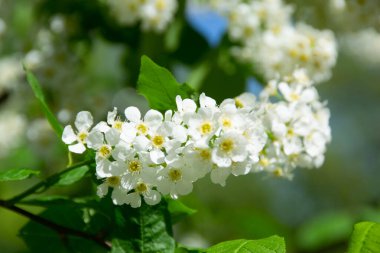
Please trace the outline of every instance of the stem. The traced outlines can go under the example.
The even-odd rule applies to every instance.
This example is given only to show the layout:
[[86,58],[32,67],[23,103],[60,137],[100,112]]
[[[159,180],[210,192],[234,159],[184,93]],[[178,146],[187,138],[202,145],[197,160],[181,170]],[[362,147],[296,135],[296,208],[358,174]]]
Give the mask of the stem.
[[105,241],[101,237],[85,233],[85,232],[77,230],[62,226],[42,217],[36,215],[18,207],[7,201],[1,200],[0,201],[0,206],[24,216],[38,223],[51,229],[56,231],[57,233],[63,237],[70,235],[83,238],[89,240],[93,241],[104,248],[108,250],[112,249],[111,248],[110,244]]
[[59,173],[53,175],[40,182],[16,196],[7,201],[7,203],[14,204],[18,202],[28,196],[35,193],[41,189],[44,188],[41,192],[46,190],[56,182],[59,180],[62,175],[76,168],[93,163],[93,160],[88,160],[76,164]]

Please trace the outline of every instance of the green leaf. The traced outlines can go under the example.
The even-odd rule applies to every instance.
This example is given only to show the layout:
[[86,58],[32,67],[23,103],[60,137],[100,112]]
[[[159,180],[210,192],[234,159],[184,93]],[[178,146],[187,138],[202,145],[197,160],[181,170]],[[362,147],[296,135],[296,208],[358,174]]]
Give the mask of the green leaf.
[[56,185],[62,185],[60,186],[68,185],[72,184],[78,181],[83,178],[88,171],[89,171],[89,167],[85,165],[74,169],[68,172],[61,175]]
[[354,224],[354,220],[352,216],[345,212],[328,212],[330,213],[325,213],[311,220],[302,226],[297,233],[296,237],[299,248],[306,251],[318,251],[330,245],[338,244],[343,241],[347,241],[350,235]]
[[154,63],[151,59],[146,56],[142,56],[141,61],[140,75],[139,75],[137,88],[140,94],[142,94],[148,101],[151,108],[162,111],[170,109],[176,110],[176,103],[175,99],[178,94],[183,98],[189,97],[189,86],[179,84],[170,72],[166,69]]
[[23,180],[28,178],[34,175],[39,175],[40,171],[29,169],[11,169],[9,170],[8,170],[0,172],[0,181],[12,181]]
[[33,91],[35,96],[40,103],[42,109],[47,119],[54,130],[59,137],[63,136],[62,135],[63,129],[59,122],[50,109],[45,100],[41,86],[38,81],[36,77],[33,74],[33,73],[28,70],[25,70],[28,83],[29,83]]
[[267,238],[256,240],[236,240],[224,242],[218,244],[206,250],[207,253],[232,253],[230,252],[239,253],[255,252],[266,253],[285,253],[285,244],[284,239],[278,236],[272,236]]
[[196,210],[188,207],[184,204],[178,200],[174,200],[169,198],[166,200],[168,203],[168,209],[171,215],[171,217],[172,223],[176,223],[188,216],[192,215],[192,214],[196,213]]
[[348,253],[363,253],[378,252],[380,248],[380,223],[368,222],[360,222],[355,225],[353,233],[350,241]]
[[163,200],[159,205],[151,206],[144,204],[139,208],[133,208],[125,206],[120,207],[115,210],[115,216],[116,226],[119,228],[114,238],[121,240],[112,247],[117,247],[112,252],[142,252],[146,253],[165,252],[174,252],[175,248],[175,242],[172,236],[172,229],[170,219],[170,215],[167,209],[166,203]]
[[[60,253],[81,252],[95,252],[104,253],[107,251],[94,242],[83,238],[58,232],[50,228],[35,222],[36,221],[30,220],[20,231],[20,236],[24,241],[30,250],[32,252],[47,253],[56,252]],[[86,224],[84,220],[83,210],[79,206],[74,203],[68,201],[63,204],[50,207],[40,214],[40,216],[62,226],[91,234],[97,233],[90,228],[86,232]]]
[[180,246],[175,249],[175,253],[200,253],[205,252],[205,250],[199,249],[193,249],[182,246]]
[[112,239],[112,248],[111,253],[125,253],[132,252],[133,248],[132,242],[118,239],[114,239],[113,241]]

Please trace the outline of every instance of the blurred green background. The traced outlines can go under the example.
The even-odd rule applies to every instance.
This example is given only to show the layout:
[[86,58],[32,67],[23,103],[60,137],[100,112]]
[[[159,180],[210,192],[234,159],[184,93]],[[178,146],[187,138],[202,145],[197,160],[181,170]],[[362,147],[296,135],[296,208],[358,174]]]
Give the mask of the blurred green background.
[[[109,15],[106,7],[101,1],[50,0],[1,0],[0,5],[0,17],[7,26],[0,37],[0,171],[12,168],[30,168],[42,170],[45,176],[64,169],[67,162],[67,151],[45,121],[37,103],[23,75],[21,65],[22,59],[34,71],[41,82],[48,98],[48,102],[63,125],[71,122],[79,110],[90,110],[95,116],[95,120],[104,119],[107,112],[114,106],[122,109],[131,104],[147,110],[147,102],[134,91],[138,72],[140,56],[145,53],[160,64],[169,68],[181,82],[187,81],[218,100],[236,95],[248,88],[246,83],[249,76],[244,66],[239,66],[226,53],[227,43],[223,37],[219,47],[214,47],[197,29],[194,19],[203,17],[195,15],[185,18],[179,14],[175,21],[182,28],[161,35],[140,32],[136,27],[129,28],[121,27]],[[296,172],[293,180],[274,178],[253,174],[242,177],[230,177],[225,188],[213,184],[206,178],[195,184],[194,193],[180,199],[186,204],[199,211],[175,226],[175,237],[185,245],[203,247],[227,240],[242,238],[251,239],[260,238],[276,234],[285,237],[288,252],[343,252],[347,247],[347,242],[355,222],[363,220],[380,221],[380,34],[373,28],[364,26],[354,31],[340,29],[329,23],[321,6],[294,1],[296,16],[317,27],[334,29],[339,43],[338,62],[329,81],[318,86],[322,98],[328,101],[331,114],[332,141],[328,147],[325,163],[320,169],[312,170],[301,169]],[[0,208],[0,252],[27,252],[25,245],[17,236],[18,231],[28,220],[18,215]],[[0,183],[0,199],[11,197],[37,182],[38,178],[20,182]],[[89,195],[92,189],[85,179],[69,188],[55,188],[47,193],[66,194],[74,197]],[[43,209],[26,207],[36,213]],[[181,5],[180,12],[184,10],[184,1],[180,1]]]

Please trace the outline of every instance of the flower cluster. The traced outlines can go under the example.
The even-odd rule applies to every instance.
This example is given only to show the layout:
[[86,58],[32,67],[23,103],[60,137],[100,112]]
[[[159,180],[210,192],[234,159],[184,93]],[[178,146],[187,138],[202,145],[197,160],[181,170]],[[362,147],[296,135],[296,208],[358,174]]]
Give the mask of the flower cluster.
[[107,2],[112,12],[121,24],[129,26],[141,22],[142,29],[148,31],[163,32],[172,19],[177,9],[177,1],[175,0],[127,0],[119,1],[121,0],[109,0]]
[[[329,121],[330,113],[325,103],[320,101],[319,96],[317,91],[303,70],[297,70],[290,76],[286,77],[284,82],[271,81],[263,91],[260,96],[262,104],[262,119],[270,140],[268,142],[261,154],[259,165],[264,167],[265,171],[271,171],[276,174],[282,176],[290,177],[293,170],[298,167],[312,168],[321,166],[324,160],[324,154],[326,150],[326,145],[331,141],[331,131],[329,125]],[[276,103],[270,102],[272,100],[278,101]]]
[[215,100],[201,93],[198,106],[194,100],[176,96],[177,111],[168,110],[163,114],[151,108],[143,117],[137,107],[129,107],[124,110],[125,120],[118,116],[116,108],[108,113],[107,122],[102,121],[93,127],[93,119],[90,113],[86,111],[79,112],[75,122],[76,132],[70,125],[65,127],[62,138],[71,152],[82,153],[88,148],[96,151],[96,176],[104,181],[98,188],[98,195],[102,197],[108,193],[109,188],[113,188],[112,199],[115,204],[128,204],[134,207],[140,207],[142,197],[147,204],[153,205],[159,202],[162,195],[169,195],[173,198],[190,193],[193,188],[193,183],[209,174],[212,182],[224,186],[229,175],[243,175],[253,172],[265,171],[275,175],[289,177],[296,166],[317,167],[322,163],[326,144],[330,139],[330,131],[328,123],[329,113],[324,104],[320,103],[317,92],[303,71],[298,70],[284,82],[271,82],[258,99],[253,94],[245,93],[233,99],[226,99],[218,106]]
[[292,22],[291,15],[293,11],[291,7],[285,4],[280,0],[262,0],[246,2],[240,1],[232,1],[227,5],[225,0],[214,1],[214,6],[229,18],[228,34],[231,39],[239,44],[232,48],[232,53],[236,58],[255,66],[255,70],[260,72],[266,80],[291,74],[299,65],[306,69],[310,78],[317,82],[324,81],[330,77],[330,71],[336,62],[337,52],[335,39],[333,33],[327,30],[321,31],[315,29],[305,24]]

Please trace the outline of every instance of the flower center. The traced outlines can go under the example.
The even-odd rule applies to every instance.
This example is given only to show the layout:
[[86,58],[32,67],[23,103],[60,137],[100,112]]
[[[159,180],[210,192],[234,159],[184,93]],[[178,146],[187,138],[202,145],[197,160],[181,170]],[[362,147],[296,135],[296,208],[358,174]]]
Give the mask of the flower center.
[[294,92],[290,94],[290,100],[294,102],[294,101],[298,101],[300,98],[300,97],[296,92],[295,94]]
[[141,182],[137,183],[137,184],[135,188],[136,192],[141,193],[139,194],[144,193],[148,190],[148,187],[145,183]]
[[270,163],[268,159],[264,157],[263,157],[259,160],[259,164],[264,167],[267,167]]
[[141,123],[138,125],[136,126],[138,127],[136,127],[139,134],[146,135],[146,134],[148,130],[148,128],[145,124]]
[[122,120],[121,122],[120,118],[117,118],[113,124],[113,128],[114,128],[120,131],[121,129],[122,131]]
[[171,181],[176,182],[182,179],[182,174],[181,170],[177,169],[170,169],[168,174]]
[[206,149],[201,149],[203,150],[200,150],[199,154],[202,159],[205,160],[210,160],[211,156],[211,155],[210,151]]
[[283,172],[281,168],[276,168],[273,172],[274,175],[278,177],[279,177],[283,176]]
[[120,177],[116,176],[112,176],[110,178],[109,176],[106,180],[106,183],[111,187],[116,187],[120,185]]
[[293,137],[295,134],[294,130],[291,128],[289,128],[287,132],[287,136],[289,137]]
[[157,0],[156,4],[156,8],[160,11],[162,11],[166,8],[166,4],[165,0]]
[[81,143],[85,143],[86,141],[86,137],[87,139],[88,133],[86,132],[80,132],[77,136],[79,140]]
[[142,171],[141,170],[142,167],[141,164],[138,160],[133,160],[129,162],[128,167],[128,168],[131,173],[136,172]]
[[227,118],[223,118],[222,121],[222,123],[223,127],[228,128],[229,128],[233,125],[232,124],[231,120]]
[[225,152],[229,152],[233,150],[234,147],[234,143],[232,139],[226,139],[222,141],[220,145],[221,150]]
[[108,158],[110,156],[111,152],[111,148],[107,145],[103,145],[99,148],[98,152],[100,156],[104,158]]
[[157,148],[161,148],[162,144],[163,146],[164,141],[164,137],[160,135],[157,135],[153,137],[152,141],[153,145],[157,147]]
[[210,122],[204,122],[201,126],[200,128],[202,135],[209,134],[212,130],[212,126]]
[[235,106],[238,108],[243,108],[244,106],[244,105],[240,99],[236,98],[234,99],[235,101]]

